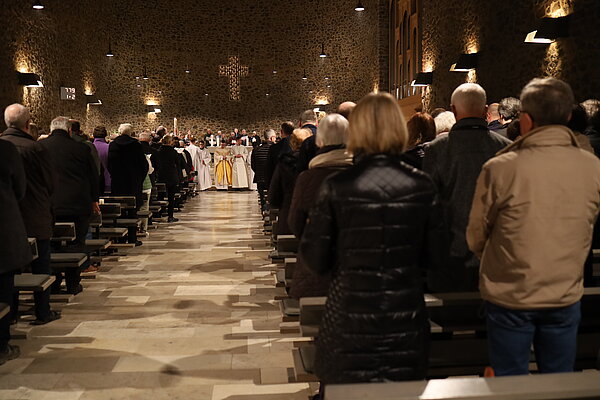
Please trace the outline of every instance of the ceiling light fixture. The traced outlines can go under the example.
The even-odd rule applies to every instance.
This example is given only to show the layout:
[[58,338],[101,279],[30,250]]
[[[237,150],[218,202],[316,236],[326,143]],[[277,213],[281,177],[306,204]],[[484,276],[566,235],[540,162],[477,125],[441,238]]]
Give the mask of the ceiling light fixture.
[[324,43],[322,43],[322,49],[320,54],[320,58],[326,58],[327,56],[326,52],[325,54]]
[[417,74],[416,78],[412,81],[411,86],[416,87],[425,87],[431,85],[433,81],[433,72],[421,72]]
[[87,105],[102,105],[102,103],[100,99],[99,99],[94,95],[85,95]]
[[359,0],[357,6],[355,7],[355,11],[361,12],[365,10],[365,8],[360,0]]
[[456,63],[451,66],[450,71],[455,72],[469,72],[469,71],[477,68],[478,64],[478,53],[472,53],[468,54],[461,54],[458,59]]
[[307,80],[308,78],[307,77],[306,70],[304,70],[304,74],[302,78],[302,80]]
[[555,42],[557,38],[569,37],[569,26],[570,16],[563,16],[565,17],[551,18],[549,17],[541,19],[536,30],[531,32],[526,36],[525,41],[526,43],[549,44]]
[[114,55],[112,51],[111,40],[109,36],[109,41],[108,52],[106,54],[107,57],[114,57]]
[[145,68],[144,66],[144,71],[143,78],[144,80],[148,80],[149,78],[147,74],[146,66]]
[[33,9],[38,10],[43,10],[45,8],[43,4],[40,3],[42,2],[36,1],[33,6]]

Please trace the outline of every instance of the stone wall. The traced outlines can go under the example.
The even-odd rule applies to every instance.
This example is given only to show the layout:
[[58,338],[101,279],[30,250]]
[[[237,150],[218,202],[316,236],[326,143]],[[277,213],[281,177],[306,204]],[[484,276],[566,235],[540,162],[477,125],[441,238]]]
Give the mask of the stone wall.
[[[565,80],[571,84],[578,100],[600,97],[600,75],[597,71],[597,65],[600,58],[600,47],[597,40],[600,35],[600,0],[529,0],[509,1],[467,0],[463,1],[449,0],[423,0],[423,69],[434,70],[434,84],[429,88],[424,97],[425,108],[449,107],[452,90],[458,85],[466,81],[476,81],[486,89],[490,103],[507,96],[518,96],[522,87],[533,77],[552,76]],[[571,36],[550,45],[524,43],[525,36],[534,29],[539,18],[552,15],[557,16],[572,13]],[[450,72],[449,68],[461,53],[472,51],[480,51],[479,66],[476,71],[468,74]]]
[[[55,115],[64,115],[81,119],[85,129],[90,132],[96,124],[104,124],[111,132],[122,122],[132,122],[138,129],[153,128],[160,124],[173,128],[173,118],[177,117],[180,132],[207,128],[229,130],[235,127],[250,129],[276,128],[283,120],[297,120],[301,111],[320,102],[330,103],[329,110],[344,100],[357,100],[385,82],[380,75],[388,70],[379,45],[382,0],[363,0],[366,10],[360,13],[354,11],[356,0],[326,0],[257,2],[249,0],[222,0],[218,1],[172,0],[73,0],[47,1],[45,11],[32,10],[28,1],[5,0],[0,11],[0,22],[5,27],[0,34],[0,108],[17,101],[31,107],[35,121],[45,128]],[[249,67],[249,76],[241,78],[241,101],[230,101],[228,77],[219,76],[219,66],[227,64],[229,56],[239,56],[241,64]],[[42,78],[45,88],[24,88],[16,84],[15,70],[38,73]],[[77,101],[60,101],[59,86],[76,87]],[[83,91],[93,93],[104,102],[102,106],[86,106]],[[150,103],[160,104],[161,114],[148,114],[145,106]],[[105,57],[110,39],[115,57]],[[329,57],[319,58],[322,42]],[[144,67],[150,80],[143,80]],[[307,81],[301,79],[306,69]]]

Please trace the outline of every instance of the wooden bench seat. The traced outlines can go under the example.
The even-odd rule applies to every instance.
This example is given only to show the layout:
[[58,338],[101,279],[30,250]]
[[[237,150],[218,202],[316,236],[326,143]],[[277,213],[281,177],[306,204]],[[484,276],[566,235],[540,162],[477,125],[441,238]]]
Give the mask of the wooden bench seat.
[[277,235],[276,242],[277,249],[278,253],[289,253],[296,254],[298,250],[298,245],[299,243],[297,238],[293,235]]
[[557,374],[545,374],[490,378],[459,378],[424,381],[330,385],[326,387],[324,400],[359,400],[367,399],[390,400],[457,400],[462,399],[495,400],[540,399],[550,400],[577,399],[598,399],[600,392],[600,372],[595,371],[580,372]]
[[14,285],[15,291],[21,291],[42,292],[48,290],[56,278],[52,275],[36,274],[30,274],[24,273],[15,275],[14,280]]
[[75,240],[76,238],[75,224],[72,222],[56,222],[53,226],[53,231],[51,241],[56,242],[70,242]]
[[38,253],[37,242],[35,238],[28,238],[28,241],[30,248],[32,256],[32,261],[37,259],[38,257]]
[[118,239],[127,236],[128,231],[127,228],[113,227],[101,227],[98,235],[100,239]]
[[88,257],[85,253],[51,253],[51,266],[53,269],[62,268],[76,268],[80,267],[87,261]]
[[0,319],[5,317],[10,312],[10,308],[8,304],[2,303],[0,303]]
[[90,251],[91,252],[97,252],[99,251],[108,249],[112,243],[110,240],[106,239],[87,239],[85,242],[86,249]]
[[286,298],[282,300],[281,299],[280,306],[281,310],[284,315],[289,317],[293,316],[295,317],[300,315],[300,309],[298,300],[290,298]]

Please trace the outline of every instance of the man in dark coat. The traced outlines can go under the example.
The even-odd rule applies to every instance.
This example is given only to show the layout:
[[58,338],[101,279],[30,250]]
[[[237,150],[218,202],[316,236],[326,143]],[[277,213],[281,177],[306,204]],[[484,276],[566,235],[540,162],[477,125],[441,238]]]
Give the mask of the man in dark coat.
[[[25,169],[26,187],[26,194],[19,204],[28,237],[37,239],[38,258],[31,263],[31,273],[49,275],[51,271],[50,261],[51,257],[50,239],[52,235],[53,218],[50,198],[54,190],[54,181],[55,177],[48,152],[40,143],[35,141],[29,132],[30,113],[27,108],[19,104],[13,104],[5,109],[5,121],[8,128],[0,138],[14,144],[18,150]],[[60,318],[60,313],[50,309],[50,294],[48,290],[41,292],[34,292],[35,310],[36,319],[32,324],[41,325]]]
[[[99,191],[98,178],[95,164],[88,146],[74,141],[71,137],[69,120],[65,117],[57,117],[51,123],[51,135],[40,143],[48,151],[57,177],[55,189],[51,198],[55,218],[59,222],[71,222],[75,223],[76,237],[73,248],[69,249],[76,252],[85,252],[85,239],[89,229],[89,223],[92,212],[99,213],[98,196]],[[67,292],[74,294],[81,292],[82,288],[80,284],[80,270],[73,268],[68,268],[65,273]],[[62,279],[61,274],[57,274],[57,279],[53,286],[53,291],[59,290]],[[87,268],[88,262],[81,267]]]
[[266,187],[268,188],[269,186],[281,155],[292,151],[289,143],[289,139],[295,128],[293,122],[287,121],[282,124],[281,129],[281,141],[269,147],[268,155],[264,175]]
[[139,141],[142,147],[142,150],[145,155],[150,155],[150,160],[154,169],[153,173],[149,175],[153,186],[155,185],[158,174],[158,150],[151,146],[152,138],[152,134],[144,130],[139,136]]
[[[26,181],[24,168],[18,152],[12,143],[2,140],[0,144],[0,205],[0,225],[3,229],[0,229],[0,265],[0,303],[4,303],[11,307],[13,299],[14,279],[14,273],[32,261],[32,254],[27,239],[27,234],[21,215],[18,202],[23,198],[26,192]],[[10,345],[10,330],[11,312],[0,319],[0,365],[19,356],[20,352],[18,346]]]
[[262,211],[266,211],[266,204],[265,193],[268,189],[266,183],[265,174],[266,164],[268,160],[269,150],[275,140],[276,136],[275,131],[270,129],[265,132],[264,137],[265,141],[261,143],[252,151],[251,160],[251,167],[254,172],[254,178],[253,182],[256,183],[260,200]]
[[109,147],[108,162],[108,168],[111,175],[111,191],[112,195],[131,196],[136,196],[136,207],[139,209],[143,201],[143,182],[147,175],[149,167],[142,146],[139,141],[132,137],[133,132],[133,128],[131,124],[121,124],[119,127],[120,136],[110,143]]
[[457,87],[452,96],[452,110],[456,116],[457,122],[447,135],[440,136],[428,145],[423,161],[423,170],[429,174],[438,187],[445,214],[446,223],[450,230],[450,255],[446,268],[428,271],[428,281],[429,289],[438,292],[478,291],[479,259],[469,250],[466,240],[466,230],[477,179],[484,163],[509,144],[511,141],[489,130],[486,120],[486,94],[483,88],[476,84],[468,83]]
[[298,174],[308,169],[310,161],[316,156],[318,149],[316,144],[317,126],[317,113],[313,110],[307,110],[302,113],[300,120],[300,127],[303,128],[310,129],[312,133],[312,136],[308,138],[302,143],[302,147],[300,148],[297,166],[297,172]]

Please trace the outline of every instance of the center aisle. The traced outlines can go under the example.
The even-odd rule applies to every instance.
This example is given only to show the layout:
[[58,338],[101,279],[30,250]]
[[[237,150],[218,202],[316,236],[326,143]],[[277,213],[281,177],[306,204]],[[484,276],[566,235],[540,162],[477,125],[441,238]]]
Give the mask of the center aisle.
[[184,211],[176,215],[181,221],[170,225],[163,224],[146,239],[143,246],[125,251],[123,256],[105,260],[96,279],[84,280],[85,291],[63,308],[63,318],[49,325],[30,329],[28,340],[14,340],[22,349],[21,358],[0,367],[0,398],[39,399],[178,399],[249,400],[306,399],[309,394],[308,384],[287,384],[293,364],[292,356],[293,338],[278,333],[281,314],[275,300],[273,269],[268,260],[268,239],[262,232],[262,222],[255,192],[205,192],[187,203]]

